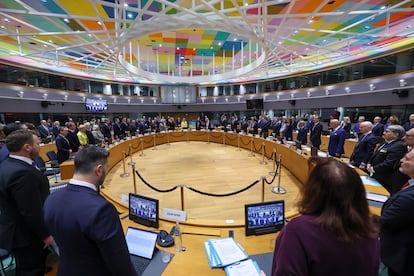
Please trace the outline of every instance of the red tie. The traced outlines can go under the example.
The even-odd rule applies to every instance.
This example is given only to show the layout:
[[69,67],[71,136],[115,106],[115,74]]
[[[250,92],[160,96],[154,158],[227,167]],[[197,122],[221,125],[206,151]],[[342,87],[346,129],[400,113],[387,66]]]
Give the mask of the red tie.
[[408,188],[410,184],[408,183],[410,182],[406,182],[401,188],[401,190],[403,190],[407,188],[407,186]]

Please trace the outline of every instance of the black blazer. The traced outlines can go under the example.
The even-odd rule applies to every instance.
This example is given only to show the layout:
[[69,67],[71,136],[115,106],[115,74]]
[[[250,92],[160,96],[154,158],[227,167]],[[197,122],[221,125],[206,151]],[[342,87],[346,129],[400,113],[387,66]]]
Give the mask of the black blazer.
[[77,152],[80,146],[80,144],[79,140],[77,136],[77,134],[74,130],[73,132],[69,130],[67,135],[66,137],[68,140],[71,148],[73,152]]
[[318,148],[319,150],[321,143],[321,138],[323,127],[321,123],[319,122],[318,124],[314,124],[310,129],[310,137],[311,145]]
[[407,152],[407,147],[402,140],[395,140],[388,144],[385,142],[381,144],[372,156],[369,162],[373,168],[375,172],[372,176],[376,179],[391,193],[392,179],[393,171],[397,163]]
[[380,219],[380,232],[381,258],[382,262],[400,275],[414,275],[414,234],[413,236],[414,230],[414,186],[410,186],[404,190],[398,192],[390,197],[383,206]]
[[58,135],[55,142],[57,150],[57,156],[58,162],[59,164],[69,159],[70,155],[70,151],[69,151],[71,148],[68,140],[63,137],[62,135]]
[[298,141],[302,143],[300,144],[306,145],[307,143],[307,137],[308,129],[305,127],[298,129],[297,138]]
[[0,248],[4,248],[9,251],[18,248],[41,242],[49,235],[43,219],[43,205],[49,193],[49,181],[41,172],[29,164],[23,161],[9,157],[3,161],[0,167]]
[[352,154],[350,158],[351,163],[355,166],[359,167],[361,163],[369,164],[367,163],[374,152],[374,150],[377,142],[377,138],[372,132],[366,136],[363,140],[358,142],[355,146]]

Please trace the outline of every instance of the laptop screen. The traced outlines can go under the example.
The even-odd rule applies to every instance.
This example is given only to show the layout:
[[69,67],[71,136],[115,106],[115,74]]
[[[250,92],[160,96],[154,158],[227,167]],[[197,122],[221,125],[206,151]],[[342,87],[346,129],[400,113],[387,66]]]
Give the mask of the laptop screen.
[[157,237],[157,233],[155,232],[145,230],[132,227],[128,227],[125,237],[128,248],[130,254],[139,256],[150,259],[152,258],[155,247]]

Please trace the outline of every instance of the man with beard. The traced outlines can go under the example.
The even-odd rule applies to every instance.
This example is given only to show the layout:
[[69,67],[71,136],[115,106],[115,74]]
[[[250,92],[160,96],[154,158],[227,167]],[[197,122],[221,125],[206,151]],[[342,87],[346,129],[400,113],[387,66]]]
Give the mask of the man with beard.
[[13,131],[7,138],[6,145],[11,154],[3,161],[0,167],[0,248],[13,252],[16,262],[16,275],[26,275],[37,276],[44,275],[45,271],[45,264],[47,253],[47,247],[53,243],[53,238],[49,233],[44,222],[42,208],[45,201],[49,193],[49,181],[34,165],[33,159],[39,155],[40,147],[40,140],[36,135],[29,131],[24,129]]
[[60,252],[60,258],[58,268],[58,275],[63,276],[68,275],[137,275],[132,265],[119,217],[115,207],[99,194],[99,187],[103,184],[108,164],[107,160],[109,153],[105,149],[89,145],[82,148],[77,154],[74,161],[74,175],[66,187],[51,194],[45,203],[44,216],[47,227],[54,236]]

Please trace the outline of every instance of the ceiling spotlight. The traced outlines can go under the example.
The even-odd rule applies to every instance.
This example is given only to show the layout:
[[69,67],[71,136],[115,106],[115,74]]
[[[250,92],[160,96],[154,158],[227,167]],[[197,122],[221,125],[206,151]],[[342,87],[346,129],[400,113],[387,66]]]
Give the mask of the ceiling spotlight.
[[216,98],[213,99],[214,103],[216,103]]
[[228,98],[225,98],[225,101],[228,102]]
[[291,95],[291,99],[294,99],[295,97],[294,93],[291,93],[290,97]]
[[117,102],[117,98],[113,98],[113,102],[116,103]]
[[157,100],[155,99],[153,99],[153,100],[153,101],[155,105]]
[[64,95],[63,100],[66,101],[68,100],[68,95]]
[[238,102],[242,101],[241,100],[241,97],[238,97]]
[[348,87],[345,88],[346,93],[350,93],[351,91],[352,90]]
[[[201,98],[203,104],[205,102],[205,98]],[[240,98],[239,97],[239,99],[240,99]]]
[[311,92],[309,90],[307,93],[307,97],[311,97]]
[[400,82],[400,87],[403,87],[407,85],[407,83],[404,79],[400,79],[399,84]]
[[141,99],[141,104],[145,103],[144,102],[144,99]]
[[370,84],[370,90],[373,91],[377,88],[373,85],[375,84]]
[[48,96],[47,92],[46,94],[45,92],[42,96],[43,99],[46,100]]
[[325,93],[326,96],[330,95],[330,92],[328,88],[327,90],[326,88]]
[[23,90],[22,92],[21,90],[17,95],[17,97],[22,98],[23,98],[24,94]]
[[131,101],[132,100],[128,98],[127,101],[129,105]]
[[84,95],[82,98],[82,102],[85,102],[86,101],[86,97]]
[[280,100],[280,95],[278,94],[276,98],[278,99],[276,100]]

